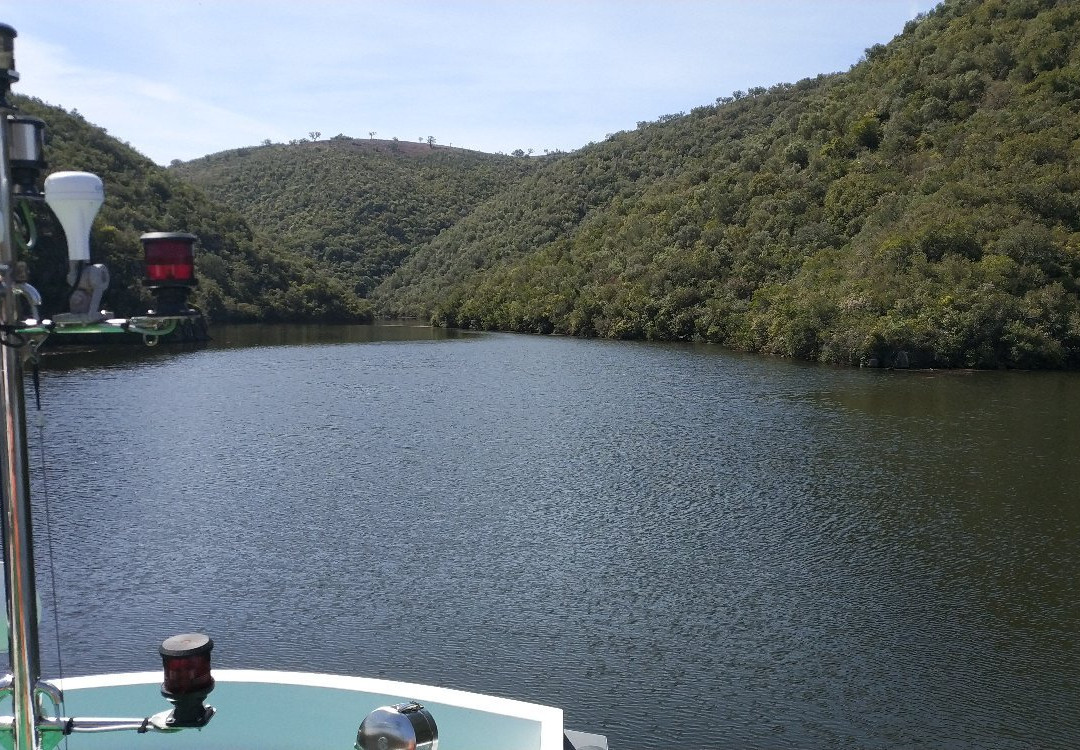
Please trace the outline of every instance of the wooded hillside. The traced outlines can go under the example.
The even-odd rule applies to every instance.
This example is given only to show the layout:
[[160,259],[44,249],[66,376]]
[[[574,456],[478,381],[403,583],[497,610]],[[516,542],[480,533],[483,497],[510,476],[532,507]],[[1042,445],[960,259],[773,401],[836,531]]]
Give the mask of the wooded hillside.
[[481,154],[431,145],[346,138],[235,149],[163,170],[81,119],[28,101],[27,111],[48,120],[50,168],[93,170],[105,178],[108,201],[94,230],[93,249],[114,271],[113,305],[121,310],[140,301],[138,235],[145,230],[185,230],[200,235],[201,301],[214,316],[238,319],[342,319],[365,315],[372,300],[381,315],[429,318],[441,325],[588,336],[712,341],[740,349],[837,363],[965,367],[1080,367],[1080,3],[1067,0],[949,0],[907,26],[890,44],[873,46],[848,72],[732,94],[690,111],[667,115],[574,152],[532,159]]
[[367,295],[415,249],[472,212],[484,200],[503,191],[534,169],[531,160],[423,144],[341,136],[323,140],[237,149],[172,166],[173,171],[223,204],[239,212],[282,248],[314,260],[361,295]]
[[734,94],[685,114],[669,115],[548,164],[421,248],[374,293],[383,314],[431,315],[445,325],[627,338],[700,339],[743,349],[839,363],[892,363],[903,351],[913,364],[928,366],[1076,367],[1080,362],[1080,4],[1063,0],[951,0],[908,26],[893,42],[868,49],[865,59],[844,74]]
[[[193,300],[214,320],[361,320],[371,318],[370,304],[316,268],[312,262],[264,242],[241,216],[211,201],[203,192],[174,176],[76,114],[21,97],[16,100],[22,112],[46,121],[46,156],[49,172],[72,170],[93,172],[103,179],[106,199],[91,231],[91,258],[110,267],[111,283],[103,302],[119,316],[145,312],[150,301],[141,284],[143,272],[140,234],[152,231],[186,231],[197,235],[196,264],[200,283]],[[41,237],[38,247],[29,256],[33,282],[44,295],[47,315],[67,310],[67,253],[62,228],[43,203],[34,210]]]

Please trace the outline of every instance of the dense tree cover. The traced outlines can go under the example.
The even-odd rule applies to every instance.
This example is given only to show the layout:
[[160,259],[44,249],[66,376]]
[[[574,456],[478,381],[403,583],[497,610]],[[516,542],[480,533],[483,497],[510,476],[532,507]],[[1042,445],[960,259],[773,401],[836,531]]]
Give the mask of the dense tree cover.
[[487,198],[502,191],[534,169],[529,160],[436,146],[431,136],[425,144],[371,139],[360,140],[341,135],[322,141],[306,141],[233,150],[173,165],[174,172],[240,213],[286,249],[311,258],[353,287],[358,294],[366,295],[415,249],[464,217]]
[[[91,230],[91,259],[108,265],[112,282],[103,302],[118,315],[130,315],[147,309],[150,300],[140,282],[143,274],[140,235],[151,231],[186,231],[197,235],[196,264],[200,283],[193,300],[214,320],[371,319],[370,303],[358,297],[345,285],[325,277],[312,262],[270,246],[256,235],[242,216],[211,201],[202,191],[182,181],[79,116],[31,99],[17,98],[21,112],[46,121],[46,155],[50,172],[69,170],[94,172],[104,181],[106,200]],[[34,208],[41,241],[29,257],[34,282],[45,298],[45,311],[53,313],[65,310],[67,256],[62,227],[42,203]]]
[[910,24],[890,44],[874,46],[848,73],[734,94],[685,114],[669,115],[566,156],[552,159],[417,250],[373,294],[383,314],[430,316],[444,325],[610,337],[707,340],[742,349],[841,363],[893,362],[901,351],[917,366],[1077,367],[1080,353],[1080,4],[1067,0],[950,0]]

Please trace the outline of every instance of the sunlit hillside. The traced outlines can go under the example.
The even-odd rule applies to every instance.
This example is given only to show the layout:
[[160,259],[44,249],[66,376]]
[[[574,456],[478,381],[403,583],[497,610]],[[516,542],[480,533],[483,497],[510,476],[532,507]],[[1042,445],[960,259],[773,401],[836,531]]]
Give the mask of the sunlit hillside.
[[491,196],[503,192],[535,168],[531,160],[444,147],[433,144],[338,137],[238,149],[175,165],[172,171],[244,217],[273,239],[275,246],[312,259],[358,293],[365,296],[417,248],[470,213]]
[[383,314],[431,316],[445,325],[611,337],[707,340],[743,349],[832,362],[892,364],[898,357],[923,366],[1073,367],[1080,363],[1080,146],[1080,4],[1063,0],[949,0],[929,15],[908,24],[890,44],[873,47],[848,73],[730,95],[686,113],[671,114],[550,163],[491,200],[418,251],[374,293]]

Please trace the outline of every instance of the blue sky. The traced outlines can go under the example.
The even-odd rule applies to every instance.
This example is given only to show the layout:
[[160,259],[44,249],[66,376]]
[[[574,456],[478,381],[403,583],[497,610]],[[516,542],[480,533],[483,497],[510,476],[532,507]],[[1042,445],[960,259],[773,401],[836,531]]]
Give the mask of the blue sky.
[[848,69],[871,44],[889,42],[910,18],[937,5],[933,0],[503,0],[291,0],[0,0],[0,21],[17,28],[16,60],[21,79],[15,90],[80,113],[160,164],[270,140],[282,142],[320,133],[416,141],[432,135],[438,143],[492,152],[573,150],[642,121],[704,105],[734,91]]

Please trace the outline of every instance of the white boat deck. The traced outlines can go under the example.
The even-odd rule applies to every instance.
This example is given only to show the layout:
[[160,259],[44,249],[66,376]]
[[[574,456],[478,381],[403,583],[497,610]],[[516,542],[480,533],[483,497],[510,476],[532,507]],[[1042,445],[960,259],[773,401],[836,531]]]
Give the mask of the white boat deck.
[[[414,700],[427,707],[439,728],[439,750],[564,750],[563,712],[556,708],[444,688],[384,680],[321,674],[247,670],[215,670],[216,687],[207,700],[218,712],[204,729],[167,733],[116,732],[72,735],[67,742],[73,750],[88,748],[171,748],[287,750],[348,750],[353,747],[360,722],[373,708]],[[69,678],[55,682],[65,691],[65,714],[70,717],[142,717],[169,708],[159,692],[161,672],[143,672]]]

